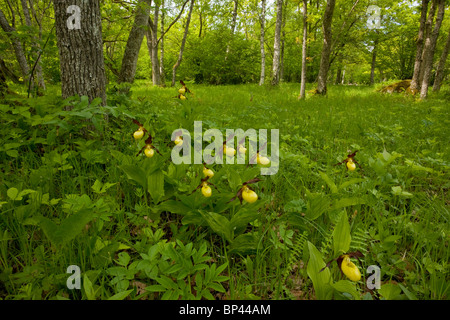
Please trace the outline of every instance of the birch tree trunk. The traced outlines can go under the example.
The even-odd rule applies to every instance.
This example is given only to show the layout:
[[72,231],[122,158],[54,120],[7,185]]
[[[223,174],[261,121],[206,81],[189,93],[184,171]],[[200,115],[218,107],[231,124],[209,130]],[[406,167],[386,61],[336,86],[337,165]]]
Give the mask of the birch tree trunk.
[[260,42],[261,62],[261,69],[259,85],[261,86],[264,84],[265,80],[265,46],[264,42],[265,38],[265,25],[266,5],[266,0],[262,0],[261,2],[261,6],[260,25],[261,25],[260,32]]
[[444,16],[445,10],[445,0],[436,0],[436,4],[438,5],[438,12],[436,18],[435,24],[433,30],[427,37],[425,41],[423,62],[423,78],[420,91],[420,99],[426,99],[428,94],[428,89],[431,76],[432,73],[433,61],[436,45],[437,40]]
[[302,50],[302,59],[301,80],[300,94],[299,98],[301,99],[305,99],[306,79],[306,70],[307,72],[306,66],[307,44],[308,29],[307,22],[307,0],[303,0],[303,29]]
[[160,31],[161,29],[160,48],[160,82],[162,87],[165,87],[165,78],[164,59],[164,40],[165,32],[164,28],[165,20],[165,15],[164,4],[165,6],[164,0],[162,0],[161,24]]
[[277,0],[277,11],[275,31],[274,48],[273,61],[272,76],[272,80],[271,84],[274,86],[279,84],[280,68],[280,62],[281,36],[282,16],[283,4],[283,0]]
[[285,0],[284,3],[283,13],[282,17],[281,36],[281,45],[280,56],[279,77],[279,82],[283,82],[284,80],[284,62],[285,42],[286,35],[285,31],[285,27],[287,14],[287,8],[288,0]]
[[0,25],[7,35],[11,42],[15,53],[15,55],[20,67],[23,79],[27,82],[29,78],[30,69],[24,52],[22,44],[18,38],[14,36],[15,28],[9,24],[2,10],[0,8]]
[[[371,70],[370,76],[370,80],[369,82],[371,86],[374,84],[375,72],[376,65],[376,61],[378,46],[378,39],[377,37],[374,41],[372,53]],[[377,32],[378,34],[378,31]]]
[[436,70],[436,73],[433,87],[433,91],[435,92],[439,92],[440,90],[441,84],[445,74],[445,66],[448,55],[450,51],[450,29],[449,31],[444,49],[440,58],[438,66]]
[[118,80],[118,83],[128,82],[130,83],[134,82],[139,53],[145,33],[145,29],[149,18],[151,1],[149,0],[139,0],[139,1],[136,7],[135,20],[129,35],[125,49],[124,55],[122,60],[122,64]]
[[187,37],[190,22],[192,13],[194,6],[195,0],[191,0],[190,8],[189,11],[184,32],[180,49],[179,55],[177,60],[173,67],[172,72],[172,82],[171,87],[175,86],[176,76],[176,72],[181,63],[185,44]]
[[151,60],[152,68],[152,83],[156,86],[160,85],[160,69],[158,55],[158,36],[157,38],[158,31],[159,9],[159,4],[155,3],[154,17],[153,20],[149,17],[148,23],[147,38],[147,44]]
[[426,19],[427,19],[428,4],[430,0],[422,0],[422,5],[420,21],[418,37],[416,43],[416,54],[414,67],[414,71],[410,87],[411,92],[414,93],[419,89],[419,79],[422,60],[422,56],[424,43],[424,36]]
[[[62,95],[65,98],[75,95],[88,96],[90,102],[95,98],[100,98],[105,106],[106,103],[106,95],[105,90],[106,80],[104,63],[102,33],[102,27],[100,7],[100,0],[94,0],[86,1],[82,0],[53,0],[57,41],[59,51],[61,75]],[[79,28],[68,26],[75,20],[75,26],[79,23]]]
[[317,93],[324,95],[327,93],[327,77],[329,69],[329,65],[330,57],[332,46],[332,32],[331,28],[334,9],[336,0],[327,0],[327,4],[324,15],[323,22],[323,31],[324,37],[318,78],[318,82]]

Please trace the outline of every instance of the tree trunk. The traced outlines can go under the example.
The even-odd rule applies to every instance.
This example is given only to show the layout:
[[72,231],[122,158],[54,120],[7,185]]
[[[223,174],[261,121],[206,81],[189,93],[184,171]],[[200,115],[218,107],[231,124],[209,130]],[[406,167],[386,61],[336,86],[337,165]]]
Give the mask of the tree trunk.
[[122,64],[118,80],[118,83],[127,82],[131,83],[134,81],[138,59],[139,53],[145,33],[145,29],[147,25],[148,17],[149,19],[151,0],[139,0],[139,1],[136,7],[135,20],[129,35],[125,49],[124,55],[122,60]]
[[24,81],[27,82],[29,78],[30,69],[24,52],[22,44],[18,38],[14,34],[15,28],[10,25],[9,24],[2,10],[0,8],[0,24],[3,30],[5,31],[13,46],[15,54],[21,70],[22,76]]
[[332,47],[332,21],[335,4],[336,0],[327,0],[327,4],[324,15],[323,22],[323,31],[324,37],[318,78],[318,82],[317,93],[324,95],[327,93],[327,78],[329,67],[330,56]]
[[427,37],[425,41],[424,52],[423,65],[423,80],[421,85],[420,94],[420,99],[426,99],[428,92],[429,83],[431,76],[433,64],[433,60],[436,46],[437,39],[439,35],[440,28],[444,17],[445,9],[445,0],[435,0],[438,7],[438,12],[436,18],[435,24],[433,30]]
[[261,2],[261,6],[260,25],[261,25],[260,32],[260,42],[261,62],[261,69],[259,85],[261,86],[264,84],[265,78],[265,46],[264,42],[265,38],[265,25],[266,5],[266,0],[262,0]]
[[238,0],[233,0],[234,6],[232,17],[231,28],[231,35],[230,40],[227,45],[226,51],[225,60],[227,60],[230,48],[230,42],[232,39],[234,35],[236,27],[237,20],[238,6]]
[[[95,98],[101,98],[103,104],[106,105],[106,96],[105,89],[106,81],[103,52],[102,29],[100,6],[99,0],[92,0],[88,1],[80,0],[54,0],[55,24],[60,61],[62,92],[63,99],[75,95],[88,96],[90,102]],[[77,6],[80,10],[79,17],[76,11],[70,11],[67,13],[68,8],[74,9],[73,5]],[[75,22],[75,27],[69,28],[69,24],[74,21],[80,23],[78,28]],[[72,16],[75,20],[70,20]]]
[[446,62],[450,49],[450,29],[449,31],[444,49],[440,58],[438,66],[436,70],[436,73],[433,87],[433,91],[435,92],[439,92],[440,90],[441,84],[445,74],[445,66]]
[[164,29],[165,19],[164,0],[162,0],[162,9],[163,9],[161,13],[161,26],[160,51],[160,82],[162,87],[165,87],[165,79],[164,60],[164,41],[165,31]]
[[158,40],[157,36],[159,15],[159,4],[155,3],[154,17],[153,22],[150,16],[148,21],[147,40],[147,44],[151,60],[152,68],[152,81],[153,85],[158,86],[160,85],[160,71],[158,55]]
[[432,0],[429,12],[427,19],[425,23],[424,38],[424,44],[422,52],[420,69],[419,71],[419,75],[417,80],[418,82],[417,88],[420,93],[421,86],[423,81],[425,66],[425,65],[424,61],[426,53],[426,47],[425,49],[427,39],[430,39],[433,25],[433,21],[435,16],[437,5],[437,4],[436,0]]
[[283,10],[282,23],[281,31],[282,35],[281,40],[280,64],[279,73],[279,81],[282,82],[284,81],[284,61],[285,45],[285,41],[286,35],[285,28],[287,13],[287,8],[288,0],[284,1],[284,6]]
[[342,81],[342,66],[339,64],[337,67],[336,75],[335,84],[340,84]]
[[277,0],[277,11],[275,31],[274,48],[273,60],[272,77],[272,85],[274,86],[279,84],[280,68],[280,56],[281,46],[280,48],[281,42],[281,34],[282,20],[283,0]]
[[308,25],[307,27],[307,0],[303,0],[303,29],[302,50],[302,63],[301,76],[300,99],[305,99],[306,79],[306,75],[307,67],[306,63],[307,47]]
[[184,32],[182,41],[178,58],[174,66],[173,65],[172,76],[172,87],[175,86],[176,76],[176,71],[180,65],[181,64],[184,48],[187,37],[190,22],[195,0],[191,0],[190,8],[189,11]]
[[418,37],[416,43],[416,54],[414,67],[414,71],[410,87],[411,92],[415,93],[419,88],[419,79],[422,60],[422,56],[424,43],[424,37],[426,18],[427,18],[428,4],[430,0],[422,0],[422,6],[421,13],[419,30]]
[[[376,62],[378,42],[378,39],[377,37],[374,41],[374,43],[372,53],[371,69],[370,78],[370,83],[371,87],[374,83],[375,74]],[[378,34],[378,31],[377,32]]]
[[[38,86],[44,90],[46,88],[40,61],[36,61],[36,60],[40,58],[40,57],[39,53],[41,48],[40,47],[39,42],[37,37],[33,36],[32,39],[32,56],[34,61],[35,59],[36,66],[35,68],[36,72],[36,78]],[[21,3],[25,19],[25,21],[26,25],[30,28],[32,28],[32,22],[31,17],[28,6],[26,0],[21,0]],[[33,77],[33,75],[29,76]]]

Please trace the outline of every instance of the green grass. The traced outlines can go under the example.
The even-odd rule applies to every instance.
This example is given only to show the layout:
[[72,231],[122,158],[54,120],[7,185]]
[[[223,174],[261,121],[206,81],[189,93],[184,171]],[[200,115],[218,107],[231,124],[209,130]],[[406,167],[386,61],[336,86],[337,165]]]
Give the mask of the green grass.
[[[193,299],[313,299],[317,298],[350,299],[449,299],[449,222],[449,104],[446,90],[422,102],[400,94],[382,95],[370,86],[330,86],[327,97],[308,95],[306,100],[298,101],[299,84],[283,84],[276,88],[255,85],[221,86],[187,85],[194,94],[185,101],[176,100],[177,88],[153,88],[146,81],[137,81],[128,93],[109,88],[107,109],[74,100],[72,111],[61,111],[65,103],[58,98],[59,88],[51,87],[47,96],[27,100],[21,96],[7,97],[0,105],[0,163],[0,299]],[[276,176],[258,176],[259,170],[245,165],[213,165],[213,197],[204,199],[199,190],[192,193],[202,178],[201,165],[173,165],[170,160],[172,131],[182,127],[193,133],[193,121],[203,121],[203,129],[280,129],[280,168]],[[357,283],[346,280],[335,263],[331,264],[329,278],[314,281],[323,274],[306,266],[328,262],[342,253],[358,250],[365,254],[360,262],[354,260],[364,277]],[[134,156],[145,143],[133,141],[132,134],[137,128],[131,118],[139,120],[154,137],[153,142],[161,153],[150,159]],[[263,180],[252,185],[260,199],[253,204],[228,203],[244,182],[257,176]],[[378,265],[381,270],[381,289],[370,292],[365,288],[368,265]],[[81,290],[69,290],[66,285],[68,265],[80,266],[82,278]],[[348,172],[344,165],[333,166],[344,159],[350,151],[359,150],[355,158],[362,167]],[[105,112],[110,115],[107,123],[102,116]]]

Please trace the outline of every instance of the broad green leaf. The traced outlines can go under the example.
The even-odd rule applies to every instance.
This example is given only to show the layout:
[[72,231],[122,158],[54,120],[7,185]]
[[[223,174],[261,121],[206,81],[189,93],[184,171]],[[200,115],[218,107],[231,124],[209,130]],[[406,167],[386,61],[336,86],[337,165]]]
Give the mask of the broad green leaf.
[[168,290],[162,285],[150,285],[145,288],[146,291],[153,292],[162,292]]
[[230,222],[230,228],[236,232],[236,233],[240,233],[242,228],[243,229],[247,227],[248,223],[249,223],[257,219],[260,213],[256,210],[242,208],[233,216]]
[[334,182],[331,180],[325,172],[319,171],[321,172],[319,172],[322,178],[326,183],[330,189],[332,193],[337,193],[338,191],[338,189]]
[[148,192],[149,192],[154,202],[154,203],[158,203],[164,195],[164,175],[162,171],[161,170],[157,170],[150,174],[147,179]]
[[352,179],[351,179],[342,183],[339,187],[339,190],[344,189],[349,186],[357,183],[362,182],[365,180],[361,178],[354,178]]
[[408,298],[410,300],[418,300],[418,298],[411,292],[405,287],[402,284],[398,283],[398,285],[402,290]]
[[336,225],[333,231],[333,239],[334,255],[336,256],[343,253],[347,252],[349,249],[351,240],[350,231],[350,226],[348,220],[347,214],[344,210],[341,215],[340,219]]
[[95,292],[92,283],[87,275],[85,273],[84,277],[83,286],[88,300],[95,300]]
[[386,283],[385,285],[384,283],[378,291],[379,293],[384,299],[389,300],[394,300],[398,299],[401,292],[402,291],[400,287],[399,287],[395,284],[390,283]]
[[307,275],[311,278],[317,299],[320,300],[328,300],[332,298],[333,289],[331,286],[332,280],[330,271],[327,267],[320,272],[320,270],[326,266],[326,265],[322,258],[321,254],[312,243],[308,241],[308,248],[310,257],[308,262],[307,269]]
[[120,292],[114,295],[107,299],[110,300],[122,300],[126,298],[134,289],[130,289],[130,290]]
[[[17,195],[19,194],[19,193],[18,189],[13,187],[14,188],[9,188],[7,191],[7,193],[8,197],[12,200],[16,200]],[[19,199],[17,199],[17,200],[21,200]]]
[[345,207],[357,205],[366,203],[365,202],[365,200],[361,198],[352,197],[354,198],[342,198],[334,202],[332,209],[340,209]]
[[145,173],[143,169],[136,165],[121,165],[123,166],[119,166],[126,174],[128,178],[136,182],[145,189],[147,189],[147,178]]
[[7,150],[6,153],[8,156],[15,158],[19,157],[19,152],[17,150],[13,149],[14,150]]
[[200,213],[204,219],[214,232],[225,238],[226,240],[231,241],[232,239],[232,234],[229,220],[223,216],[219,214],[214,212],[210,212],[200,211]]
[[35,218],[47,237],[53,245],[57,246],[61,246],[73,239],[82,232],[87,223],[89,223],[94,217],[91,209],[83,209],[78,212],[69,216],[69,217],[62,221],[62,223],[58,226],[51,220],[45,217],[37,215]]
[[240,235],[233,239],[230,246],[230,252],[233,253],[239,253],[243,255],[250,254],[252,254],[256,252],[258,245],[258,240],[257,236],[252,233],[246,233]]
[[319,217],[330,208],[330,200],[325,196],[321,194],[310,194],[308,197],[307,209],[305,215],[305,217],[311,220],[315,220]]
[[354,283],[348,280],[340,280],[333,284],[332,283],[333,288],[340,292],[345,292],[351,294],[354,298],[356,300],[360,300],[360,297]]

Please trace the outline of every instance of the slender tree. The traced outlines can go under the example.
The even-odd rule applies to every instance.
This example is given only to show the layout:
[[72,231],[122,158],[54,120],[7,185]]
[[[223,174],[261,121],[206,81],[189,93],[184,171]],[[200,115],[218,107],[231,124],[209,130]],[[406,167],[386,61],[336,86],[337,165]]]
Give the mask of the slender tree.
[[65,98],[75,95],[86,95],[91,102],[94,98],[101,98],[103,103],[106,104],[106,97],[105,88],[106,82],[103,51],[102,30],[100,6],[100,0],[94,0],[86,1],[82,0],[53,0],[57,41],[59,52],[61,76],[62,96]]
[[165,23],[165,12],[166,12],[165,8],[165,4],[164,0],[162,0],[162,7],[160,28],[161,32],[160,43],[160,78],[161,86],[165,88],[165,79],[164,58],[165,51],[164,45],[165,31],[164,27]]
[[261,62],[261,69],[259,85],[263,85],[265,81],[265,29],[265,25],[266,5],[266,0],[262,0],[261,3],[261,13],[259,17],[260,21],[260,42]]
[[178,21],[182,14],[186,5],[190,0],[186,0],[183,4],[181,9],[179,13],[173,21],[172,21],[163,33],[161,28],[161,34],[158,39],[158,26],[160,7],[160,3],[155,3],[154,13],[153,20],[150,15],[148,19],[148,24],[146,32],[147,44],[151,60],[152,66],[152,79],[153,85],[161,85],[161,72],[160,61],[158,58],[158,46],[160,42],[175,23]]
[[428,5],[430,0],[422,0],[420,22],[418,36],[416,42],[416,53],[414,65],[414,71],[411,83],[409,90],[414,94],[418,91],[420,85],[420,81],[419,81],[422,58],[424,43],[425,24],[427,19]]
[[425,41],[423,57],[423,79],[421,84],[420,95],[420,99],[426,99],[428,94],[428,89],[431,76],[432,73],[433,61],[437,40],[442,22],[444,17],[445,9],[445,0],[435,0],[436,5],[438,6],[438,10],[433,30],[427,34]]
[[279,84],[280,78],[280,66],[281,36],[282,18],[283,12],[282,14],[283,8],[283,0],[277,0],[276,4],[277,10],[276,21],[274,42],[273,59],[272,76],[272,80],[271,84],[275,86]]
[[[13,23],[12,27],[7,20],[2,10],[0,8],[0,25],[7,35],[10,40],[14,50],[16,58],[18,62],[24,81],[28,81],[30,73],[30,70],[25,54],[22,44],[20,40],[16,35],[16,30]],[[13,18],[14,21],[14,15]]]
[[323,48],[322,48],[320,65],[318,79],[317,93],[324,95],[327,93],[327,79],[330,63],[330,57],[332,46],[332,21],[335,4],[336,0],[327,0],[327,4],[324,15],[323,20],[323,33],[324,37],[323,42]]
[[176,72],[181,63],[188,32],[192,13],[194,6],[195,0],[191,0],[190,8],[188,14],[184,32],[180,49],[178,58],[172,70],[172,87],[175,86],[176,76]]
[[307,10],[307,0],[303,0],[303,29],[302,50],[302,59],[301,80],[300,94],[299,97],[301,99],[305,99],[306,95],[305,96],[306,84],[306,70],[307,65],[306,64],[307,46],[308,26],[307,19],[308,15]]
[[450,52],[450,29],[449,31],[446,42],[437,67],[436,72],[433,88],[434,93],[435,92],[439,92],[440,90],[441,84],[445,74],[445,66],[449,52]]
[[[39,44],[38,38],[33,34],[31,38],[32,46],[32,57],[36,64],[35,68],[36,74],[37,83],[39,87],[45,90],[46,87],[41,65],[39,51],[40,53],[41,48]],[[25,22],[27,26],[32,29],[33,25],[29,8],[26,0],[21,0],[22,9],[24,14]],[[30,4],[33,4],[32,0],[29,0]],[[30,76],[33,77],[32,73]]]
[[155,2],[154,7],[154,11],[153,20],[150,16],[148,20],[147,40],[147,44],[149,51],[152,67],[152,81],[153,85],[158,86],[160,85],[160,71],[158,55],[158,31],[159,11],[160,7],[159,2]]
[[139,0],[139,1],[136,7],[135,19],[126,44],[124,55],[122,60],[122,64],[118,80],[119,83],[126,82],[132,83],[134,81],[138,59],[139,53],[145,33],[145,29],[149,18],[151,1],[149,0]]
[[225,60],[227,60],[230,49],[230,42],[231,41],[234,35],[236,27],[237,21],[238,11],[239,1],[237,0],[233,0],[233,9],[231,25],[231,33],[230,41],[229,41],[228,42],[226,49]]

